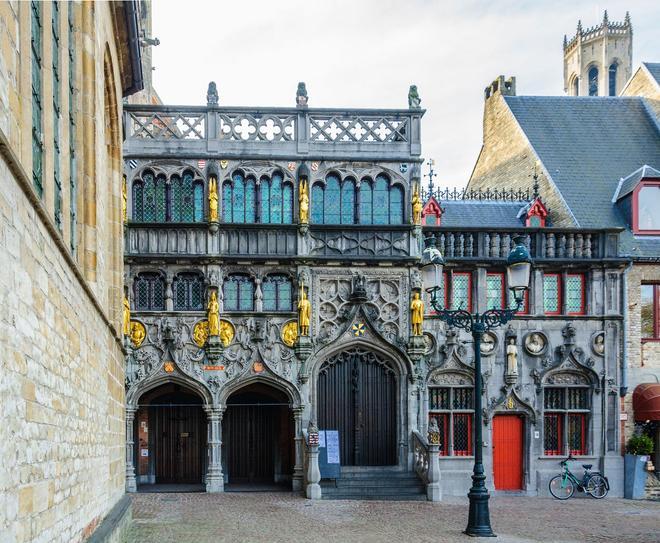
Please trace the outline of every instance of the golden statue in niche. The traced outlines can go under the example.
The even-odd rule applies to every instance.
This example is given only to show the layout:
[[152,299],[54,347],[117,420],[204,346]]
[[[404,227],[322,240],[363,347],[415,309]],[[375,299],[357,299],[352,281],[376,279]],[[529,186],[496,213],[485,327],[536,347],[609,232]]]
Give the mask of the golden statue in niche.
[[308,184],[304,179],[300,181],[299,194],[299,220],[301,224],[307,224],[309,221],[309,201]]
[[424,307],[424,303],[420,298],[420,293],[416,291],[413,295],[413,299],[410,306],[411,315],[412,331],[412,336],[422,336],[423,333],[422,330]]
[[220,327],[219,336],[224,348],[230,345],[235,335],[235,331],[233,326],[230,322],[225,320],[220,320]]
[[419,190],[416,186],[412,198],[412,205],[413,225],[421,225],[423,205],[419,194]]
[[128,218],[127,217],[127,185],[126,176],[124,175],[122,179],[122,219],[124,223],[127,223]]
[[205,345],[209,335],[208,321],[198,321],[194,327],[193,332],[193,340],[199,347],[203,347]]
[[295,345],[298,335],[298,323],[295,321],[289,321],[282,327],[281,334],[282,341],[289,347],[293,347]]
[[211,293],[207,309],[208,326],[208,330],[209,336],[218,336],[220,332],[219,304],[217,300],[217,295],[214,289]]
[[140,347],[146,337],[146,329],[144,325],[138,321],[131,321],[131,326],[130,337],[133,344],[136,348]]
[[128,297],[124,296],[123,303],[123,318],[122,331],[125,336],[129,336],[131,333],[131,324],[130,305]]
[[218,211],[218,202],[217,181],[215,177],[211,175],[209,183],[209,193],[208,197],[209,201],[209,221],[213,222],[217,222],[219,220]]
[[311,304],[306,295],[303,283],[301,281],[300,291],[300,295],[297,307],[298,311],[298,317],[301,336],[309,336],[311,312]]

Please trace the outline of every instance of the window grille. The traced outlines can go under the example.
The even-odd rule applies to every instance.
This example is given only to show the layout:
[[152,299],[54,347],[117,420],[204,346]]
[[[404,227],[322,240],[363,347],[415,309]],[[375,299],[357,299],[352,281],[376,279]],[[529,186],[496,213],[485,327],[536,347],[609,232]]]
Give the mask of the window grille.
[[200,310],[204,309],[204,299],[203,301],[204,286],[202,277],[198,274],[194,273],[183,273],[176,276],[173,281],[174,307],[175,310]]
[[569,274],[566,279],[566,310],[569,315],[585,313],[585,293],[584,288],[585,282],[585,278],[583,274]]
[[474,411],[473,389],[469,387],[430,387],[428,392],[429,410],[429,421],[433,419],[437,420],[440,431],[440,455],[465,456],[472,455],[472,430]]
[[467,272],[452,273],[452,290],[451,294],[452,302],[451,309],[455,310],[460,309],[471,310],[471,295],[470,291],[471,287],[471,274]]
[[61,116],[60,65],[60,3],[56,0],[51,3],[51,19],[52,35],[51,46],[52,50],[53,102],[53,166],[54,188],[54,217],[56,225],[61,232],[62,229],[62,183],[60,171],[60,158],[61,154],[60,145],[60,120]]
[[543,278],[543,294],[544,310],[545,314],[561,314],[560,283],[560,274],[545,274]]
[[587,440],[588,417],[590,410],[590,395],[591,389],[587,387],[548,387],[544,388],[544,449],[546,455],[561,455],[568,454],[583,455],[588,453]]
[[43,146],[42,93],[42,3],[38,0],[32,0],[31,5],[31,65],[32,115],[32,170],[34,186],[39,197],[43,197]]
[[69,172],[70,180],[69,184],[70,194],[69,200],[70,226],[70,244],[72,252],[75,254],[77,243],[77,191],[75,147],[76,124],[75,121],[75,105],[74,101],[75,89],[76,58],[75,51],[75,40],[74,3],[67,3],[68,13],[68,56],[69,60],[68,81],[69,131]]
[[486,294],[487,298],[487,309],[503,309],[504,299],[504,274],[500,273],[489,273],[486,278],[487,290]]

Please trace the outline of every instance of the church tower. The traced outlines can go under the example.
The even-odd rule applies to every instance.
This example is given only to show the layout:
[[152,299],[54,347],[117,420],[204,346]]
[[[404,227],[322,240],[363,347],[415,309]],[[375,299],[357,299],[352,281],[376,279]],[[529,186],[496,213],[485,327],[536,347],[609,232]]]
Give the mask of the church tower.
[[575,36],[569,40],[564,36],[563,48],[564,52],[564,90],[570,96],[617,96],[632,74],[632,27],[628,11],[623,22],[610,22],[606,10],[602,22],[598,25],[584,30],[579,20]]

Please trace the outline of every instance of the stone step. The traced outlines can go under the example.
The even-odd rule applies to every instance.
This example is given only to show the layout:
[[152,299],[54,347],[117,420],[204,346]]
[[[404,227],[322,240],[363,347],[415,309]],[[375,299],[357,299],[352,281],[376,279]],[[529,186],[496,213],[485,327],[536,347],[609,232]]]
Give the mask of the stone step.
[[393,487],[322,487],[322,492],[329,495],[336,494],[352,494],[352,495],[364,493],[372,494],[391,495],[404,494],[408,495],[411,494],[424,493],[424,489],[422,485],[415,487],[404,487],[406,488]]
[[342,467],[340,479],[335,480],[325,480],[321,482],[322,492],[322,498],[327,499],[412,500],[426,500],[426,489],[424,484],[415,473],[403,470],[397,466],[390,467]]
[[347,488],[351,487],[370,488],[424,488],[424,484],[417,478],[415,479],[396,479],[394,480],[380,479],[344,480],[340,479],[335,482],[333,481],[323,481],[321,484],[322,487],[335,488]]
[[338,494],[330,496],[322,495],[322,499],[331,500],[367,500],[372,501],[376,500],[381,501],[427,501],[426,494],[402,495],[377,495],[373,494],[357,495]]

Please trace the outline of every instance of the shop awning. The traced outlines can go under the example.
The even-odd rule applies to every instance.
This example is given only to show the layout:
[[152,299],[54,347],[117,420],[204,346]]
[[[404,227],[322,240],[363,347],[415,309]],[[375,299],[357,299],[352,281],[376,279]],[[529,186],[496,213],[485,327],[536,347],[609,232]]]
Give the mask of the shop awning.
[[634,418],[636,422],[654,421],[660,421],[660,383],[642,383],[635,388],[633,395],[633,400]]

